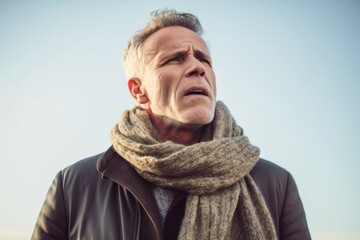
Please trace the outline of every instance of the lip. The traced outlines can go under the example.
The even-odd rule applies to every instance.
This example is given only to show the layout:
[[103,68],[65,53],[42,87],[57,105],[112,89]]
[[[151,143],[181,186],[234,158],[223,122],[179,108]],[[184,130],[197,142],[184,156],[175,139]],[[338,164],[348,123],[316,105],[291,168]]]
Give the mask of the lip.
[[[197,86],[192,86],[189,88],[185,90],[183,95],[185,96],[200,95],[204,96],[209,97],[209,92],[207,88],[203,86],[199,85],[195,85]],[[197,91],[199,90],[203,93],[199,94],[191,94],[192,92]]]

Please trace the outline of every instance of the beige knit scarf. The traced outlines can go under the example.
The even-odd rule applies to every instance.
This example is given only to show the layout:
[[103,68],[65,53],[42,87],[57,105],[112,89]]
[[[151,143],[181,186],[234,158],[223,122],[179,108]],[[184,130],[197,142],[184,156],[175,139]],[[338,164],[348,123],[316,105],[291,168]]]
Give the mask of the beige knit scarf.
[[266,240],[277,239],[272,219],[265,202],[258,188],[249,174],[259,155],[259,149],[249,143],[248,139],[232,117],[226,106],[218,101],[213,122],[205,127],[204,133],[201,142],[188,146],[177,144],[170,141],[160,142],[159,137],[148,117],[147,113],[138,107],[123,113],[119,122],[111,131],[111,140],[116,151],[135,167],[141,176],[148,181],[159,186],[178,189],[188,192],[185,213],[179,233],[178,239],[190,240],[199,239],[213,240],[230,239],[268,239]]

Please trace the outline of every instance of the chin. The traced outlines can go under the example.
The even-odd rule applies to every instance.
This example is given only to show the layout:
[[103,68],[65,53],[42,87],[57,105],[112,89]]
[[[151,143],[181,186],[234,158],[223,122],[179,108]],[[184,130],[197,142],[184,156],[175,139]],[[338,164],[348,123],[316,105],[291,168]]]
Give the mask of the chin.
[[189,112],[183,116],[183,118],[182,122],[186,124],[189,124],[204,125],[209,123],[213,121],[214,115],[214,111],[206,110],[208,111],[193,111]]

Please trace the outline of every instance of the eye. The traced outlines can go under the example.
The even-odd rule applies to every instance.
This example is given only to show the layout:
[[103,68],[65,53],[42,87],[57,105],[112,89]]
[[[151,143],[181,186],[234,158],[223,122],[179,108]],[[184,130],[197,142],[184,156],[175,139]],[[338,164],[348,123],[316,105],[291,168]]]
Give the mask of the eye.
[[201,62],[210,66],[211,66],[211,61],[208,59],[204,57],[198,57],[197,59]]
[[182,56],[177,56],[173,57],[165,61],[164,65],[169,64],[176,63],[180,63],[184,61],[184,57]]

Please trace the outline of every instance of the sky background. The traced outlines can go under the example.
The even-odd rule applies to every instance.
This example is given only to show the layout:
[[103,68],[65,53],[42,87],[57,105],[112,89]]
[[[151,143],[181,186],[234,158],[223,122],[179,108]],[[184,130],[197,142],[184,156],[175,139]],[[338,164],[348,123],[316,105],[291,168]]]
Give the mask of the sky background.
[[313,239],[360,239],[360,165],[358,152],[360,148],[360,1],[220,1],[132,1],[21,1],[0,0],[0,239],[12,240],[29,239],[38,214],[52,180],[58,171],[79,160],[104,151],[110,146],[109,131],[118,120],[121,112],[132,107],[134,103],[127,89],[122,66],[123,49],[128,39],[149,20],[149,12],[166,7],[193,13],[199,17],[204,29],[204,38],[209,44],[217,78],[218,98],[227,104],[230,110],[253,144],[261,148],[262,156],[289,170],[296,180],[302,198]]

